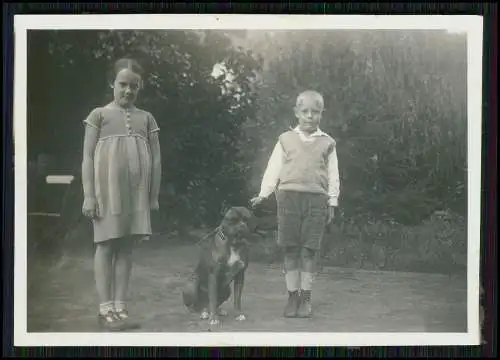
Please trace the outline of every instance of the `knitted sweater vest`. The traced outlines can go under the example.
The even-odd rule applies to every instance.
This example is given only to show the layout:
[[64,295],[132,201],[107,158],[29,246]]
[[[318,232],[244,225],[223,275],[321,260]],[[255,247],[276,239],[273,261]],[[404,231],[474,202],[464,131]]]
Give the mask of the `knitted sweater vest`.
[[323,136],[315,137],[314,141],[303,142],[295,131],[288,131],[279,136],[279,141],[283,149],[284,155],[284,160],[279,179],[279,189],[312,193],[328,194],[328,158],[335,147],[335,140],[328,136]]

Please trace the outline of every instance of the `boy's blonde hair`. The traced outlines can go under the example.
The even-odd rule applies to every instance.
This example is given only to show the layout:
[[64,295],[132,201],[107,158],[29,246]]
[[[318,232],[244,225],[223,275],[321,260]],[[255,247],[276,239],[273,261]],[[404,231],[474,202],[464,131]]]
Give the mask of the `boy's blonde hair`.
[[305,98],[313,99],[322,110],[324,107],[324,99],[322,95],[318,92],[313,90],[307,90],[302,92],[297,96],[296,103],[296,107],[299,108],[302,104]]

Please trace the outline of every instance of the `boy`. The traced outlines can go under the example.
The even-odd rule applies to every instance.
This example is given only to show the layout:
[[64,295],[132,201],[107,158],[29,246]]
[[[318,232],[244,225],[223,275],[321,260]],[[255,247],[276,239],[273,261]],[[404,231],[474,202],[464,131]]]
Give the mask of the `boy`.
[[311,293],[315,269],[316,255],[320,248],[325,226],[333,220],[335,208],[338,204],[339,187],[340,185],[335,140],[318,128],[324,108],[324,101],[322,95],[315,91],[308,90],[298,95],[294,111],[298,121],[298,126],[281,134],[272,154],[263,178],[260,195],[250,200],[251,206],[256,206],[276,190],[278,210],[278,243],[285,248],[285,260],[284,258],[286,284],[289,296],[284,312],[284,317],[310,317],[312,313],[311,300]]

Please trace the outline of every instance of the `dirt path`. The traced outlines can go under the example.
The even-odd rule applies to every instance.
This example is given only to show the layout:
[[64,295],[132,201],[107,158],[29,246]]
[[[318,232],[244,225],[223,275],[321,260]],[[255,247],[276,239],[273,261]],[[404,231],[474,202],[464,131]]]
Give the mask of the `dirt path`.
[[[252,263],[248,270],[244,292],[243,305],[247,315],[246,322],[237,322],[233,318],[231,301],[223,306],[230,314],[224,321],[223,331],[263,331],[290,332],[294,331],[325,332],[465,332],[467,312],[466,297],[466,278],[441,275],[402,273],[335,268],[326,268],[317,278],[313,295],[315,314],[313,319],[286,319],[281,316],[286,296],[284,279],[279,267]],[[196,259],[196,249],[191,246],[178,246],[168,249],[137,249],[131,283],[130,295],[133,300],[129,308],[142,324],[141,332],[164,332],[207,331],[207,322],[199,320],[196,315],[187,313],[181,303],[180,290]],[[28,332],[98,332],[96,324],[97,302],[93,279],[93,266],[91,257],[72,258],[62,269],[40,272],[40,277],[28,291]]]

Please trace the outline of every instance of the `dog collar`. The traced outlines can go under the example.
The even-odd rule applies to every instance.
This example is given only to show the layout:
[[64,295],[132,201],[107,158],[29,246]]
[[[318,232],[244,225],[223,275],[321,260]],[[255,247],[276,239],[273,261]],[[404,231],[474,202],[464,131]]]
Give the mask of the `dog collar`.
[[[218,227],[216,235],[217,234],[221,239],[221,240],[228,241],[228,239],[227,237],[223,232],[221,228],[219,228]],[[245,240],[247,239],[242,239],[240,240],[246,244],[248,244],[249,243]],[[230,245],[233,246],[233,245],[234,244]]]
[[221,228],[219,228],[217,232],[217,235],[223,240],[227,240],[227,238],[223,232]]

